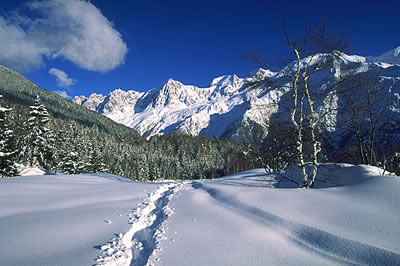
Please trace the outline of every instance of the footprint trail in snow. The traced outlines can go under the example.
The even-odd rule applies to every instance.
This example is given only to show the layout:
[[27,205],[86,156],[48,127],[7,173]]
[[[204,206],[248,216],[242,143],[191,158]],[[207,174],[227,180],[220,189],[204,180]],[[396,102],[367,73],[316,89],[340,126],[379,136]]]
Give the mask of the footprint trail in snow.
[[173,212],[167,205],[170,200],[176,193],[184,188],[185,182],[175,182],[163,185],[149,195],[140,205],[136,210],[129,214],[131,227],[125,234],[120,233],[108,243],[101,246],[102,256],[98,257],[96,261],[96,265],[144,265],[147,263],[154,263],[156,259],[153,253],[157,253],[158,243],[165,233],[166,229],[163,223]]

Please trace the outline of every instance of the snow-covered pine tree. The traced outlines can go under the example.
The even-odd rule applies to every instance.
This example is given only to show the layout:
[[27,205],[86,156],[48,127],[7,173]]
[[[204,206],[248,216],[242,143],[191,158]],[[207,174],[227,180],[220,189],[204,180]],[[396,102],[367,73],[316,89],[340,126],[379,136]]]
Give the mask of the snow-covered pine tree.
[[23,161],[25,165],[36,166],[45,169],[52,169],[51,163],[54,147],[52,146],[54,138],[51,131],[46,127],[47,124],[50,120],[50,116],[45,106],[41,103],[38,95],[33,106],[29,106],[30,110],[30,114],[28,120],[26,124],[27,132],[28,132],[24,139],[24,145],[22,153]]
[[5,108],[0,105],[0,177],[5,177],[18,175],[18,171],[15,163],[16,161],[17,150],[14,149],[13,144],[13,131],[10,127],[7,120],[7,112],[12,109]]
[[104,163],[102,158],[101,155],[101,149],[93,144],[95,142],[91,142],[90,146],[88,162],[87,161],[88,169],[87,167],[88,172],[93,173],[104,172],[108,172],[109,170],[105,163]]
[[59,162],[57,168],[66,174],[74,174],[83,173],[84,162],[81,160],[83,147],[80,144],[81,140],[79,132],[78,126],[74,121],[70,121],[64,130],[60,131],[57,137],[57,144],[59,156]]
[[79,154],[77,152],[73,151],[70,151],[66,153],[59,165],[59,168],[66,174],[74,174],[79,172],[78,167],[79,158]]

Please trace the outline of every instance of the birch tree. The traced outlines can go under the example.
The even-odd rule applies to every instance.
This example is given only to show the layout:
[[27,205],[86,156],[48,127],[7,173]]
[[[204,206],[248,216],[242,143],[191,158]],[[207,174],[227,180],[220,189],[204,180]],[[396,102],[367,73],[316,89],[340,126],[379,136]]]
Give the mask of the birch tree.
[[[337,85],[344,78],[337,66],[343,51],[347,45],[344,39],[338,38],[328,32],[328,28],[326,24],[316,27],[312,27],[306,22],[302,36],[296,38],[294,34],[289,33],[285,23],[282,23],[283,33],[289,53],[289,65],[282,67],[273,65],[257,54],[254,53],[247,56],[253,61],[262,67],[278,73],[277,78],[267,82],[280,89],[290,97],[290,104],[287,109],[290,124],[296,148],[297,165],[300,167],[302,178],[302,187],[306,188],[314,186],[319,164],[318,158],[321,151],[321,140],[318,139],[317,134],[322,122],[326,116],[334,112],[332,103]],[[326,77],[326,82],[323,87],[319,87],[320,81]],[[310,145],[310,150],[305,147],[308,141]],[[311,171],[306,171],[308,165]],[[331,75],[333,72],[333,80]]]

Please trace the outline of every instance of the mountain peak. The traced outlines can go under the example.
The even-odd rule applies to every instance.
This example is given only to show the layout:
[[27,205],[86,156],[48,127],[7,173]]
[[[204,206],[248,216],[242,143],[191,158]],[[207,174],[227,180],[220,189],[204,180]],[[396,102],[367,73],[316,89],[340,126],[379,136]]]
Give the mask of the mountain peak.
[[277,73],[267,69],[259,68],[255,75],[254,76],[260,80],[264,79],[268,77],[272,77],[276,75]]
[[169,78],[167,82],[164,84],[174,84],[178,82],[179,84],[180,82],[179,81],[172,79],[174,78]]
[[400,54],[400,46],[398,46],[398,47],[394,49],[389,51],[389,52],[393,52],[394,57],[395,56],[399,56]]
[[379,56],[375,57],[368,57],[368,60],[371,62],[377,63],[381,62],[391,64],[400,64],[400,46],[398,47],[393,49],[386,52]]
[[82,96],[75,96],[72,101],[89,109],[89,110],[96,111],[97,111],[97,108],[101,102],[103,102],[106,97],[101,94],[93,93],[88,97]]
[[221,87],[225,87],[232,84],[233,83],[237,82],[240,78],[234,74],[232,75],[224,75],[213,79],[211,83],[210,82],[210,87],[213,86]]
[[123,93],[127,92],[121,89],[122,88],[118,88],[113,91],[110,93]]

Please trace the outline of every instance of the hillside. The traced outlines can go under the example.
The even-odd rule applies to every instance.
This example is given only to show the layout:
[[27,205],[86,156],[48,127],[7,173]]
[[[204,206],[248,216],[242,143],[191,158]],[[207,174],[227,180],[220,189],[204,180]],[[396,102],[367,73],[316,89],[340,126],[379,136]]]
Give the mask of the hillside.
[[37,86],[31,81],[27,79],[22,75],[3,66],[0,66],[0,93],[7,101],[25,106],[33,105],[37,95],[39,95],[43,104],[47,107],[51,114],[56,118],[73,120],[84,126],[96,126],[110,134],[117,134],[131,137],[136,139],[140,139],[140,135],[136,131],[115,122],[103,116],[100,116],[86,108],[81,108],[75,104],[53,92],[41,88]]

